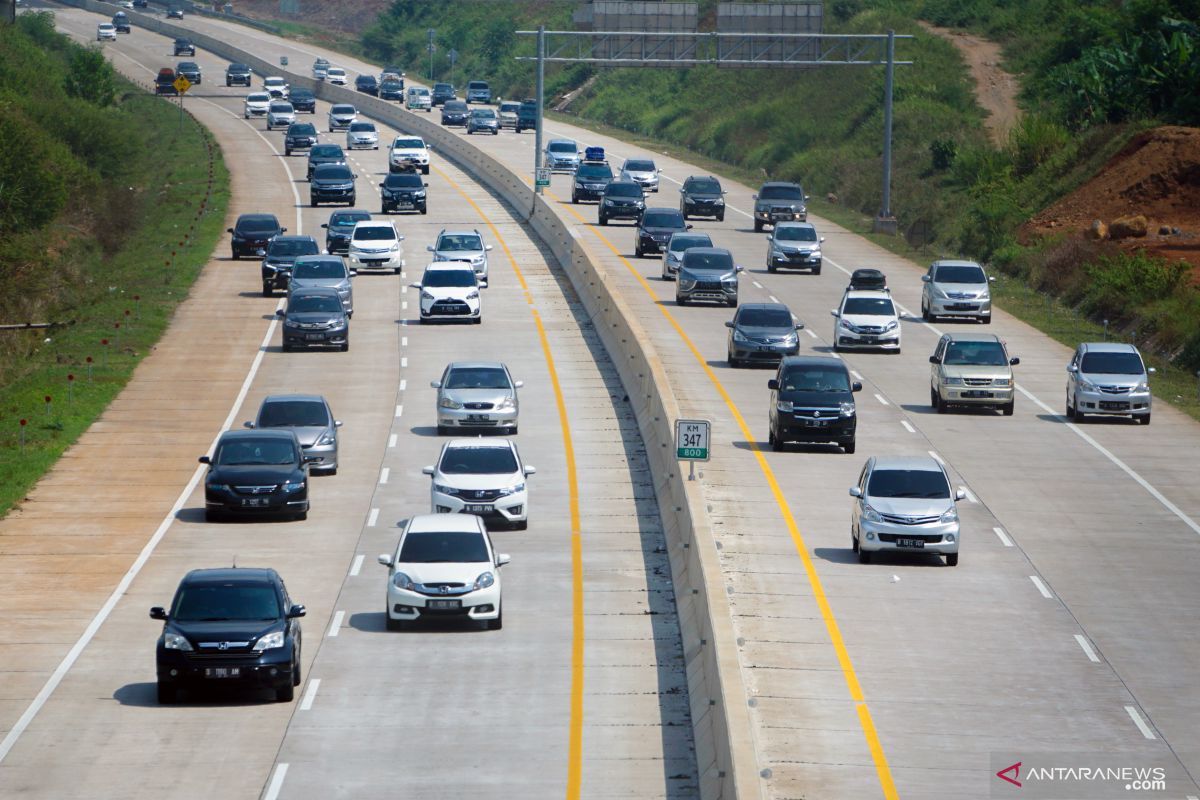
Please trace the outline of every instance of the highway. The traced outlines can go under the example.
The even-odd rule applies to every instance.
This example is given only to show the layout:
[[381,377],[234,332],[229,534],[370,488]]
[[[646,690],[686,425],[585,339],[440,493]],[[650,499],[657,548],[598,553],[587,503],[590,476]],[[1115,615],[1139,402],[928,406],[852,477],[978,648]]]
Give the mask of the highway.
[[[714,529],[736,632],[764,797],[959,798],[988,796],[998,768],[1039,753],[1091,753],[1164,766],[1175,798],[1200,795],[1200,694],[1194,690],[1200,644],[1193,632],[1200,605],[1200,492],[1190,479],[1200,426],[1161,403],[1150,428],[1115,421],[1069,424],[1062,416],[1068,349],[999,311],[991,327],[1020,359],[1016,414],[935,414],[928,401],[928,358],[940,333],[966,324],[905,319],[903,353],[843,356],[865,388],[858,397],[859,439],[856,456],[818,447],[772,453],[766,445],[767,370],[731,370],[724,364],[727,309],[675,306],[656,259],[634,259],[632,227],[595,225],[595,205],[571,205],[569,176],[556,176],[550,191],[560,214],[591,244],[648,332],[686,416],[713,419],[715,451],[700,480]],[[247,745],[224,732],[214,747],[254,757],[255,788],[288,763],[279,797],[327,797],[400,775],[414,789],[427,773],[401,767],[445,762],[450,735],[422,740],[428,750],[385,751],[388,710],[411,709],[410,691],[447,703],[450,698],[411,678],[413,665],[429,662],[435,646],[460,674],[496,682],[457,690],[455,708],[478,714],[497,691],[559,696],[507,717],[528,728],[529,737],[504,732],[473,756],[503,766],[497,781],[535,785],[550,763],[546,797],[567,790],[570,553],[533,543],[564,532],[542,521],[566,518],[562,429],[547,422],[543,431],[522,429],[522,449],[539,470],[531,535],[501,539],[514,557],[505,585],[532,612],[511,616],[504,637],[528,629],[530,640],[493,653],[490,633],[459,647],[488,643],[488,668],[468,672],[470,655],[431,636],[375,638],[367,617],[324,642],[308,675],[323,678],[311,712],[267,706],[254,723],[272,726]],[[691,748],[674,723],[688,719],[675,670],[650,665],[672,663],[678,636],[640,619],[642,670],[604,669],[626,645],[593,642],[615,619],[593,623],[594,604],[662,601],[669,608],[670,588],[655,573],[654,510],[638,467],[636,434],[593,338],[571,310],[569,293],[504,209],[441,161],[431,183],[453,179],[513,243],[520,270],[544,275],[533,294],[541,317],[558,308],[553,340],[557,369],[588,369],[559,381],[564,393],[593,392],[579,421],[570,423],[583,493],[598,487],[583,477],[591,447],[604,445],[624,493],[627,540],[640,531],[642,548],[623,552],[584,543],[587,613],[587,687],[656,687],[663,701],[639,704],[640,732],[608,727],[611,697],[583,715],[582,791],[585,796],[687,796],[666,781]],[[344,364],[266,357],[249,398],[342,368],[327,392],[371,463],[334,478],[344,495],[323,504],[321,483],[305,549],[324,552],[325,564],[293,549],[296,526],[269,526],[255,544],[284,572],[304,575],[316,598],[292,587],[310,606],[310,631],[335,609],[376,615],[380,585],[337,575],[357,552],[383,552],[391,535],[362,526],[366,509],[380,506],[382,519],[399,520],[425,497],[418,468],[429,460],[429,441],[413,431],[430,402],[406,403],[401,424],[350,385],[394,386],[404,327],[379,330],[379,359],[365,356],[361,333]],[[143,609],[166,594],[195,545],[168,532],[164,544],[30,729],[0,766],[0,788],[27,785],[43,766],[37,744],[82,748],[105,758],[121,737],[107,735],[118,720],[129,737],[143,734],[151,709],[111,707],[128,665],[113,665],[113,651],[128,657],[153,636]],[[931,454],[944,461],[956,485],[964,485],[962,562],[951,570],[935,558],[899,557],[858,564],[849,548],[850,487],[870,454]],[[833,308],[853,267],[880,267],[905,313],[918,310],[921,269],[819,218],[826,266],[821,276],[766,273],[764,236],[751,230],[752,188],[724,180],[730,210],[724,223],[694,221],[744,264],[740,299],[784,301],[805,324],[803,352],[829,353]],[[527,382],[526,409],[555,406],[534,326],[512,276],[487,291],[486,308],[520,346],[497,351]],[[216,20],[189,18],[183,24],[273,60],[285,54],[299,72],[319,53],[353,74],[377,67]],[[406,374],[411,387],[424,386],[471,330],[408,330],[415,354]],[[401,222],[410,260],[442,223],[485,224],[446,183],[438,192],[459,217]],[[529,171],[534,136],[505,133],[475,143],[511,168]],[[277,166],[257,197],[234,190],[237,210],[290,207]],[[614,165],[637,153],[620,141],[549,121],[546,134],[605,146]],[[676,184],[698,169],[658,155],[664,182],[647,205],[677,205]],[[190,732],[205,742],[231,712],[210,706],[163,713],[204,716]],[[395,316],[396,294],[367,292],[363,321]],[[535,677],[520,656],[531,646],[560,654],[549,673]],[[89,37],[99,17],[72,11],[59,15],[66,28]],[[657,756],[622,772],[606,760],[652,746]],[[382,445],[390,431],[404,434],[414,454],[390,454]],[[94,698],[64,730],[65,697]],[[229,137],[264,160],[263,142],[231,130]],[[167,50],[139,52],[147,68],[174,63]],[[517,746],[550,727],[556,735],[537,735],[538,767]],[[458,762],[456,776],[481,781],[479,764]],[[375,485],[379,465],[393,466],[388,488]],[[105,50],[133,51],[144,31]],[[324,215],[304,211],[306,231]],[[217,543],[211,555],[227,555],[232,543]],[[236,170],[244,153],[225,148]]]

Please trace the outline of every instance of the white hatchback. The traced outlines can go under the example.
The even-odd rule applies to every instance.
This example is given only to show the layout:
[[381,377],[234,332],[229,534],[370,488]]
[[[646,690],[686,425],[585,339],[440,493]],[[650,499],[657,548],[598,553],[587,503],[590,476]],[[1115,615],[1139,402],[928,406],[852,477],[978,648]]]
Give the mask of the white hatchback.
[[480,284],[476,273],[470,264],[462,262],[437,262],[427,266],[420,283],[410,284],[414,288],[420,289],[420,322],[424,323],[439,319],[452,320],[465,320],[478,325],[481,321]]
[[478,515],[486,521],[497,522],[523,531],[528,526],[528,505],[527,478],[536,473],[536,468],[523,464],[515,444],[508,439],[453,439],[444,445],[437,464],[423,468],[423,473],[431,476],[431,511],[435,513],[465,513]]
[[109,23],[102,23],[97,26],[97,41],[104,41],[108,40],[115,41],[117,37],[115,25]]
[[351,270],[356,272],[373,271],[391,271],[399,275],[405,265],[402,243],[405,237],[398,234],[394,226],[390,221],[359,221],[352,231],[349,244],[348,255]]
[[265,116],[271,104],[271,96],[265,92],[249,93],[244,100],[244,118],[248,119],[253,116]]
[[476,516],[460,514],[413,515],[406,524],[394,554],[381,554],[377,561],[389,569],[386,597],[386,623],[388,630],[402,630],[406,624],[429,617],[456,617],[485,622],[490,630],[502,629],[502,597],[500,567],[511,562],[507,554],[497,553],[481,520]]
[[835,320],[833,344],[835,351],[850,348],[875,348],[899,353],[901,349],[901,327],[897,309],[888,291],[860,290],[847,290],[838,309],[830,310]]
[[347,76],[345,70],[340,67],[331,67],[326,68],[326,79],[330,84],[339,85],[346,85],[347,81]]

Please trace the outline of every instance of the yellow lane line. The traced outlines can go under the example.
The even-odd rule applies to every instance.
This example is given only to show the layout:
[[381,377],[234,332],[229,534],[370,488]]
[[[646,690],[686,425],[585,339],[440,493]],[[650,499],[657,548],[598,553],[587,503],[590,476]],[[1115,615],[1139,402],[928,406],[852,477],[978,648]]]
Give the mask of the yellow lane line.
[[[562,431],[567,470],[571,533],[572,583],[572,646],[568,766],[566,793],[567,800],[576,800],[580,797],[581,787],[584,666],[584,607],[581,526],[576,461],[566,405],[547,334],[538,310],[533,306],[531,310],[548,367]],[[494,223],[452,178],[439,169],[435,168],[438,174],[449,183],[479,215],[501,246],[513,269],[529,304],[535,305],[527,282],[509,246]]]
[[856,710],[886,800],[895,800],[899,797],[887,761],[852,662],[833,612],[800,529],[774,473],[739,409],[705,358],[668,308],[660,304],[648,282],[610,240],[588,222],[567,202],[550,191],[546,192],[591,232],[618,257],[640,284],[690,351],[721,397],[751,448],[783,517],[792,540],[801,560]]

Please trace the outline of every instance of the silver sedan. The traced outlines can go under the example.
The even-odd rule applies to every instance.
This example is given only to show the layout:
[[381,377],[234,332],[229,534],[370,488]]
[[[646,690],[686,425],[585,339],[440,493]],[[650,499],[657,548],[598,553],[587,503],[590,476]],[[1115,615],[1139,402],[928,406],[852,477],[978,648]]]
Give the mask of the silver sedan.
[[378,133],[374,123],[355,121],[350,124],[346,137],[346,149],[378,149]]
[[431,382],[432,388],[437,389],[437,406],[438,434],[443,435],[466,430],[498,430],[513,436],[517,433],[519,408],[517,390],[524,384],[520,381],[514,381],[506,365],[499,362],[452,362],[446,367],[441,380]]

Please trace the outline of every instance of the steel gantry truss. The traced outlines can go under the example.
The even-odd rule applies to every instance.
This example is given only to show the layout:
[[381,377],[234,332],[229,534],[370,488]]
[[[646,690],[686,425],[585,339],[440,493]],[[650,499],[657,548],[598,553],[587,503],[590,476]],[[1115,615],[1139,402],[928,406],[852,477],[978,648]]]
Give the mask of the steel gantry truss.
[[656,31],[548,31],[540,27],[535,31],[517,31],[517,36],[536,37],[537,55],[515,57],[519,60],[537,61],[537,115],[534,173],[542,166],[542,132],[544,69],[545,63],[578,63],[612,67],[667,67],[678,68],[705,65],[732,68],[815,68],[833,66],[884,66],[885,75],[882,203],[876,227],[895,231],[890,199],[892,116],[894,67],[913,63],[895,60],[896,39],[912,39],[911,35],[883,34],[743,33]]

